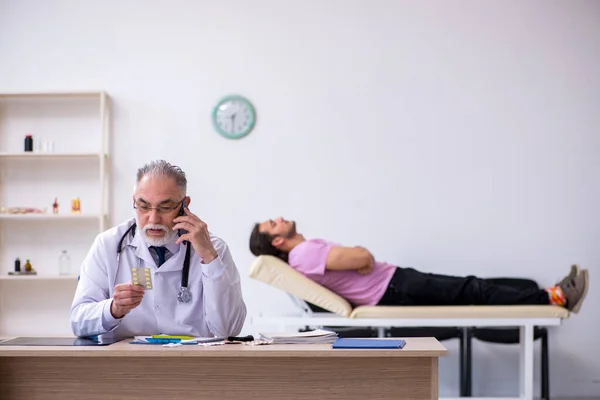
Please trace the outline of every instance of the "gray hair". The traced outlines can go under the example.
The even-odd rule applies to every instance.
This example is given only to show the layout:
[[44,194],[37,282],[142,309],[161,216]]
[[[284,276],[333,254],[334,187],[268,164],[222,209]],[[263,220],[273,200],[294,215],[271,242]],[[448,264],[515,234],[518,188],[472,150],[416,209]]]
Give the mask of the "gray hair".
[[171,164],[164,160],[155,160],[146,164],[138,169],[136,184],[134,187],[134,192],[141,179],[146,176],[159,177],[168,177],[174,179],[178,188],[180,189],[183,195],[187,195],[187,181],[185,173],[180,167]]

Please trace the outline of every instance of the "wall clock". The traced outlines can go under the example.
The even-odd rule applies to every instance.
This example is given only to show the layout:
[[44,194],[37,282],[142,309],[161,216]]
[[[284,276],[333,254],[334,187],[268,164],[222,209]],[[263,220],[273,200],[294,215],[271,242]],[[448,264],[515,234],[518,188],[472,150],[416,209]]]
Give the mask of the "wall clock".
[[212,117],[213,124],[218,133],[223,136],[230,139],[239,139],[249,134],[254,127],[256,120],[256,115],[255,110],[251,102],[242,96],[238,95],[232,95],[225,97],[219,101],[213,110]]

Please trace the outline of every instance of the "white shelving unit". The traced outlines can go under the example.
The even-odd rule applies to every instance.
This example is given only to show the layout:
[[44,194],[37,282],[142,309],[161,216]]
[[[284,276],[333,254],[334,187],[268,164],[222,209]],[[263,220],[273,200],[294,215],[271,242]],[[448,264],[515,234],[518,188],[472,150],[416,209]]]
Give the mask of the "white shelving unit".
[[71,220],[94,219],[99,221],[102,219],[102,215],[87,214],[73,215],[58,215],[50,214],[44,213],[46,214],[0,214],[0,219],[27,221],[28,220],[38,221],[47,220]]
[[62,281],[60,280],[69,281],[77,281],[78,275],[41,275],[43,276],[36,275],[16,276],[8,275],[0,276],[0,281],[21,281],[25,282],[34,280],[35,281],[51,281],[55,280]]
[[[0,309],[0,335],[21,334],[40,335],[71,334],[68,322],[69,310],[77,281],[78,270],[96,235],[106,229],[109,221],[109,152],[110,124],[109,97],[104,91],[94,92],[46,93],[0,93]],[[14,269],[14,260],[18,257],[21,261],[21,270],[29,259],[38,275],[16,276],[7,274]],[[58,264],[60,250],[67,250],[71,260],[71,275],[59,275]],[[34,147],[32,152],[24,152],[25,135],[33,135]],[[71,213],[71,199],[80,198],[81,213]],[[52,213],[52,203],[57,197],[59,205],[59,213]],[[13,213],[17,209],[36,209],[35,213]]]
[[75,158],[89,158],[91,159],[100,158],[103,156],[101,154],[89,153],[81,153],[79,154],[75,153],[71,154],[65,153],[7,153],[0,153],[0,158],[5,159],[27,159],[31,160],[36,159],[58,159]]

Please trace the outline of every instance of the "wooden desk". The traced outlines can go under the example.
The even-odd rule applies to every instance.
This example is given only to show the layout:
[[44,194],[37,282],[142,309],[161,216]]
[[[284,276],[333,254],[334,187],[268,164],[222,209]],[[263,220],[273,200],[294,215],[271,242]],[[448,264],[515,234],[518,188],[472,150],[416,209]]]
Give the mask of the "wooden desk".
[[220,399],[301,400],[338,399],[438,399],[438,357],[446,354],[447,350],[434,338],[407,338],[407,343],[403,350],[332,350],[330,345],[273,345],[253,346],[236,344],[208,347],[189,345],[171,348],[155,345],[133,345],[125,341],[102,347],[40,347],[0,346],[0,399],[5,400],[35,400],[58,399],[64,400],[181,399]]

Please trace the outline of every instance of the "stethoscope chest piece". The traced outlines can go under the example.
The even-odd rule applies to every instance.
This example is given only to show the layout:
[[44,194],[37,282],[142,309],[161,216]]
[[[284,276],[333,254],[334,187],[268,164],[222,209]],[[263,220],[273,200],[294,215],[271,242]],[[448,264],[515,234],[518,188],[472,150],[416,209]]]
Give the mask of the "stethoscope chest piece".
[[187,287],[181,287],[177,296],[178,301],[183,303],[187,303],[191,302],[192,298],[192,294]]

